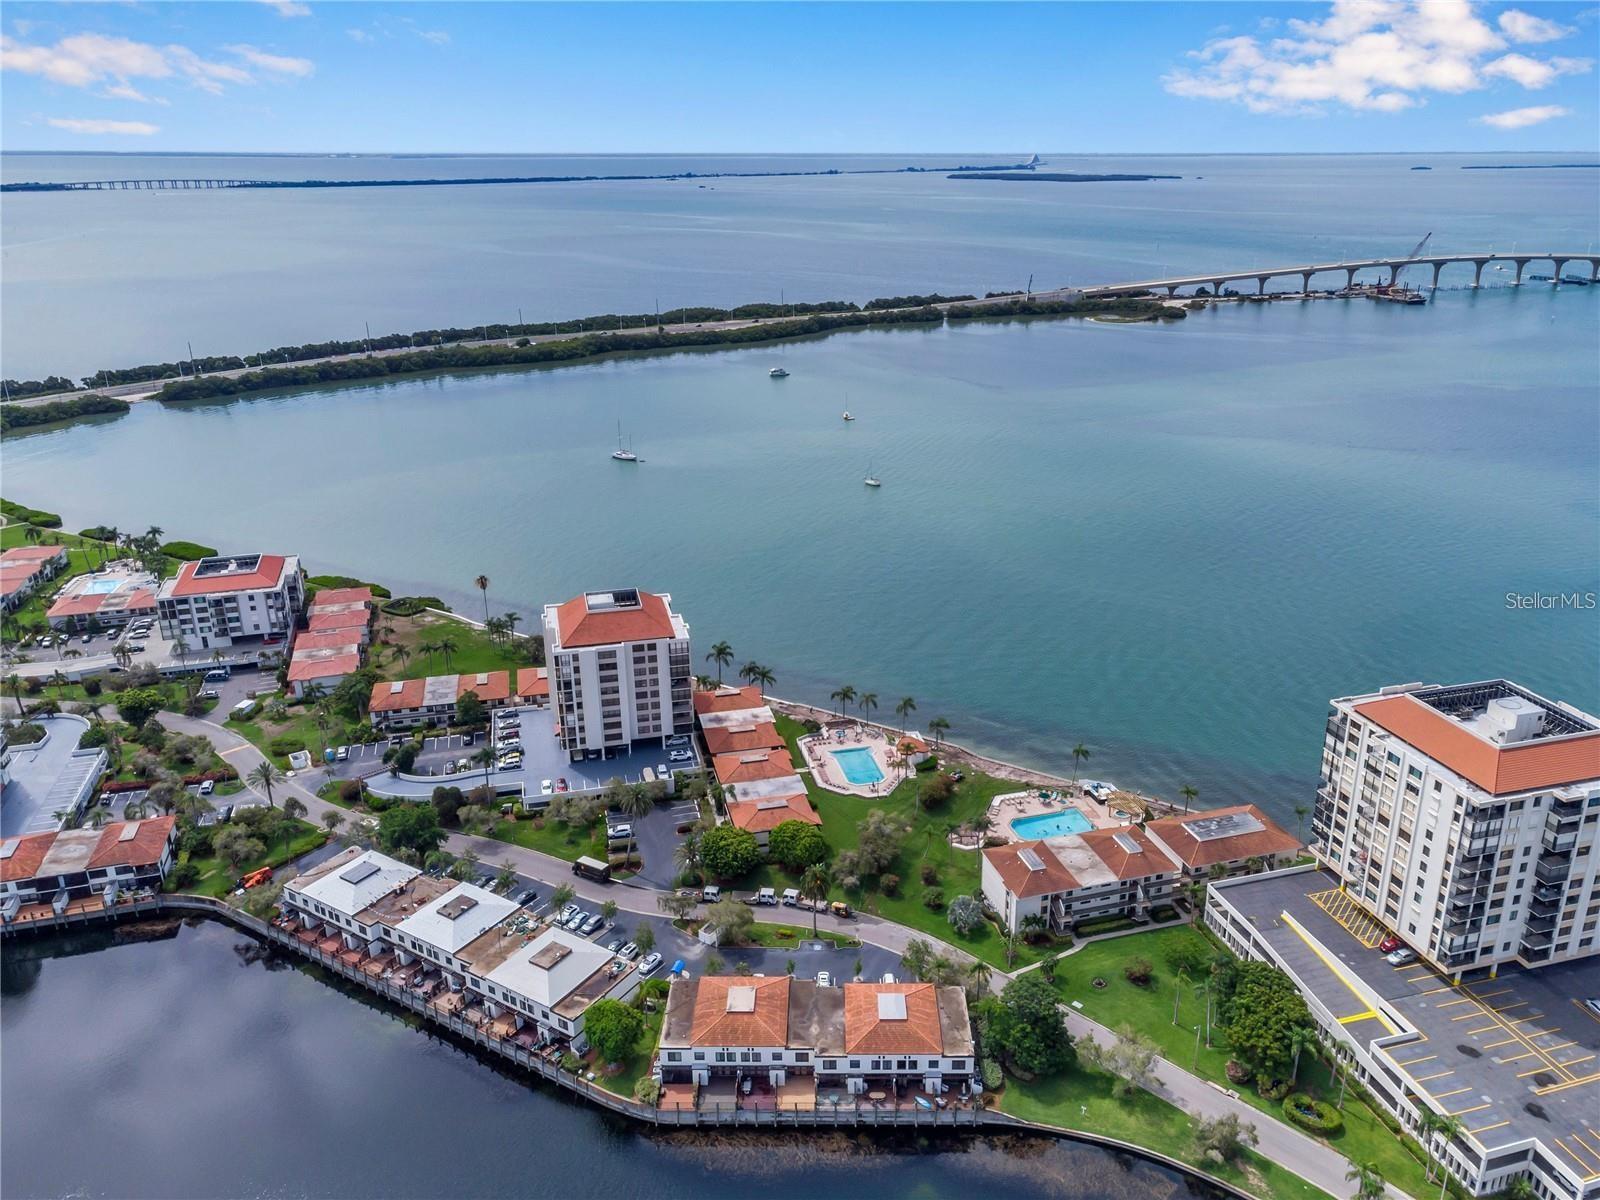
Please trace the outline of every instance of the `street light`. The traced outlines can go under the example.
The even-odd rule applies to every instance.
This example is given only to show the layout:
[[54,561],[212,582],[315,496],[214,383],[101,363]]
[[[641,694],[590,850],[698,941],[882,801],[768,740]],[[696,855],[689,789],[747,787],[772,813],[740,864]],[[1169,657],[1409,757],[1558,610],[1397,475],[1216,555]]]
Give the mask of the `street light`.
[[1191,1069],[1192,1072],[1197,1072],[1198,1054],[1200,1045],[1202,1026],[1198,1023],[1195,1027],[1195,1043]]

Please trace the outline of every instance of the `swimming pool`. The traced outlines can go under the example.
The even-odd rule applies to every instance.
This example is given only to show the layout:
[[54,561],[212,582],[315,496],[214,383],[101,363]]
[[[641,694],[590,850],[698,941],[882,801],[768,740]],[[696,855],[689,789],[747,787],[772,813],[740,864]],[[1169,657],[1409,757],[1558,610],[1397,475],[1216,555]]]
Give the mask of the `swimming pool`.
[[1062,811],[1038,814],[1014,819],[1009,823],[1013,832],[1023,839],[1032,840],[1048,837],[1082,833],[1093,828],[1092,823],[1076,808],[1070,807]]
[[121,585],[121,581],[115,578],[106,578],[102,579],[90,579],[81,587],[81,594],[96,595],[108,594],[117,591]]
[[866,747],[857,747],[841,750],[828,751],[837,762],[847,782],[856,785],[871,785],[882,781],[885,777],[872,750]]

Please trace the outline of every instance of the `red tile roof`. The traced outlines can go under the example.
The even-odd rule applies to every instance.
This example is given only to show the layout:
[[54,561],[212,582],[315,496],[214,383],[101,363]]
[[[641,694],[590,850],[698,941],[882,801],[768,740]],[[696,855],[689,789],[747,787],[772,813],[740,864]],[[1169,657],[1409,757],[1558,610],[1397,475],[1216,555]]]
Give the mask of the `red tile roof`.
[[795,774],[795,769],[786,748],[779,747],[719,755],[714,759],[713,768],[719,781],[726,785],[736,783],[776,778]]
[[419,708],[422,704],[425,691],[426,679],[418,678],[401,681],[400,691],[394,691],[392,681],[380,681],[374,684],[369,702],[369,712],[380,712]]
[[38,561],[0,561],[0,595],[8,596],[20,590],[33,578],[46,570],[46,563]]
[[[788,1045],[788,1021],[790,976],[762,977],[747,976],[704,976],[698,981],[690,1033],[691,1044],[698,1046],[782,1047]],[[730,1011],[729,992],[749,988],[753,993],[753,1004],[748,1011]],[[739,1000],[745,999],[744,993],[735,993]]]
[[779,797],[769,797],[756,801],[727,801],[726,808],[730,822],[740,828],[753,833],[769,832],[786,821],[796,820],[815,825],[821,825],[821,819],[804,794]]
[[[1007,891],[1020,898],[1024,898],[1073,890],[1079,887],[1079,881],[1054,855],[1044,841],[1012,843],[1008,845],[984,849],[982,853],[985,859],[998,873]],[[1033,870],[1020,857],[1022,850],[1031,850],[1042,864],[1042,870]]]
[[292,659],[286,675],[288,681],[297,682],[348,675],[360,669],[362,656],[356,651],[332,651],[314,650],[302,655],[298,651]]
[[769,722],[760,722],[751,725],[706,729],[702,731],[709,752],[714,756],[784,746],[783,740],[777,732],[775,725]]
[[[936,988],[932,983],[848,983],[844,988],[844,1052],[851,1054],[903,1054],[940,1055],[944,1049]],[[879,995],[899,994],[904,996],[906,1018],[887,1018],[881,1015]]]
[[308,611],[314,611],[319,608],[338,604],[361,603],[371,606],[374,602],[374,597],[370,587],[349,587],[345,588],[329,588],[317,592]]
[[34,878],[40,865],[56,838],[55,831],[51,831],[6,839],[0,845],[16,844],[16,848],[9,857],[0,860],[0,882],[15,882]]
[[480,701],[487,703],[500,701],[510,698],[510,675],[507,669],[489,672],[465,674],[458,675],[456,693],[458,698],[469,692],[475,693]]
[[[89,870],[117,865],[141,866],[159,862],[176,823],[173,816],[161,816],[130,823],[120,822],[109,824],[103,827],[100,838],[88,862]],[[136,830],[132,837],[122,841],[122,835],[131,824]]]
[[693,696],[695,714],[704,714],[760,708],[766,703],[759,689],[755,686],[737,687],[728,686],[722,688],[695,692]]
[[516,679],[516,695],[520,698],[548,697],[550,693],[550,685],[547,668],[539,667],[518,668]]
[[557,625],[562,647],[568,649],[637,641],[671,639],[675,634],[667,605],[660,595],[639,591],[640,607],[617,610],[590,612],[586,595],[580,595],[556,608]]
[[294,643],[294,654],[298,655],[304,651],[338,649],[356,650],[361,644],[359,630],[339,628],[328,630],[302,632],[296,637]]
[[[1265,813],[1253,804],[1245,804],[1166,817],[1149,822],[1146,830],[1189,868],[1204,868],[1220,863],[1241,861],[1254,857],[1266,858],[1296,851],[1299,847],[1298,839],[1271,820]],[[1263,827],[1260,831],[1199,841],[1186,828],[1190,822],[1244,812],[1260,821]]]
[[1555,787],[1600,778],[1600,731],[1558,739],[1544,739],[1502,747],[1486,741],[1436,709],[1410,695],[1402,694],[1357,705],[1354,711],[1491,794],[1496,795]]
[[0,566],[16,562],[34,562],[45,563],[68,554],[66,546],[29,545],[10,548],[0,554]]
[[[1085,831],[1078,835],[1114,874],[1122,881],[1174,873],[1178,866],[1145,831],[1130,825],[1115,829],[1098,829]],[[1132,853],[1120,843],[1122,838],[1131,839],[1140,849]]]
[[260,555],[257,569],[253,572],[194,578],[198,562],[188,561],[182,564],[174,581],[170,595],[182,597],[253,590],[271,590],[279,584],[287,561],[285,555]]
[[133,590],[103,593],[91,593],[63,594],[58,597],[47,612],[47,618],[54,618],[94,614],[103,610],[129,614],[144,611],[154,612],[156,605],[156,593],[146,588],[138,588]]
[[313,631],[323,631],[335,629],[365,629],[371,621],[371,610],[336,608],[312,611],[308,617],[308,628]]

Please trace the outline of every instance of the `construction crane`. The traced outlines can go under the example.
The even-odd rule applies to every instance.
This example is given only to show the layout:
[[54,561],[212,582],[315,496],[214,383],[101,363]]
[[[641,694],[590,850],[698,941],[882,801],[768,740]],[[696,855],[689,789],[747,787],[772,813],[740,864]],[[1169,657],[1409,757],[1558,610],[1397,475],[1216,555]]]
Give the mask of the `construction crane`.
[[[1404,258],[1413,260],[1419,257],[1433,236],[1430,230]],[[1400,275],[1405,267],[1396,267],[1393,283],[1398,285]]]

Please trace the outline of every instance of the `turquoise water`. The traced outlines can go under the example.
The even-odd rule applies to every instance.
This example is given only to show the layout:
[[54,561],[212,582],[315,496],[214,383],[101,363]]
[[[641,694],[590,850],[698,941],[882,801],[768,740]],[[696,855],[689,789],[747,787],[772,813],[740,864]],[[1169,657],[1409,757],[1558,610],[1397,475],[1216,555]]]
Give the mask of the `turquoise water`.
[[864,746],[849,749],[828,751],[837,762],[847,782],[857,785],[871,785],[882,781],[885,777],[872,751]]
[[1092,824],[1078,809],[1070,807],[1062,811],[1017,818],[1009,822],[1010,828],[1020,837],[1031,840],[1048,837],[1082,833],[1093,828]]
[[106,594],[116,591],[121,583],[115,579],[89,579],[81,588],[82,592],[89,594]]

